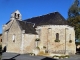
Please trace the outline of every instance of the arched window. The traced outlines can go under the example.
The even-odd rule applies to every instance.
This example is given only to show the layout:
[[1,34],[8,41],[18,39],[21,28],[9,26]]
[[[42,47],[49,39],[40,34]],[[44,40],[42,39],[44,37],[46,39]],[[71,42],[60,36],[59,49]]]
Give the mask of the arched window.
[[15,42],[15,34],[13,34],[12,39],[13,42]]
[[69,36],[69,40],[71,40],[71,33]]
[[2,43],[2,38],[1,41]]
[[59,33],[56,33],[56,40],[59,40]]
[[51,32],[51,28],[48,28],[48,32]]
[[18,14],[18,19],[20,16],[20,14]]
[[39,36],[40,39],[41,33],[41,29],[38,29],[37,32]]
[[16,15],[17,15],[15,12],[15,17],[16,19]]

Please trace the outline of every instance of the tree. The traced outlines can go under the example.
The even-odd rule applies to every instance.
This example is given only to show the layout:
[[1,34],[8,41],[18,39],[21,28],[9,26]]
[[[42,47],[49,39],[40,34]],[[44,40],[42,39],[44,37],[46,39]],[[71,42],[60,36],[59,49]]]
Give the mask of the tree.
[[75,0],[75,1],[71,7],[70,8],[68,12],[68,16],[69,18],[74,17],[78,15],[79,15],[79,0]]
[[72,26],[75,28],[75,36],[76,40],[80,40],[80,1],[79,0],[75,0],[71,7],[69,8],[68,15],[68,20],[67,20],[70,24]]

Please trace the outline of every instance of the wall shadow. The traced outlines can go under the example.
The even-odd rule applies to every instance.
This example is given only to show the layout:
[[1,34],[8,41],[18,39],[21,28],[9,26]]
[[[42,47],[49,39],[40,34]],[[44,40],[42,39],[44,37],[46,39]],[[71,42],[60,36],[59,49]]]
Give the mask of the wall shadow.
[[50,57],[46,57],[40,60],[56,60],[58,59],[48,58]]
[[4,60],[17,60],[15,59],[1,59]]
[[19,54],[15,56],[9,59],[12,59],[21,55]]
[[80,54],[80,48],[77,48],[76,51],[77,51],[76,54]]
[[6,52],[6,46],[5,46],[2,51],[2,53]]
[[21,55],[19,54],[9,59],[1,59],[4,60],[17,60],[15,59],[14,58]]

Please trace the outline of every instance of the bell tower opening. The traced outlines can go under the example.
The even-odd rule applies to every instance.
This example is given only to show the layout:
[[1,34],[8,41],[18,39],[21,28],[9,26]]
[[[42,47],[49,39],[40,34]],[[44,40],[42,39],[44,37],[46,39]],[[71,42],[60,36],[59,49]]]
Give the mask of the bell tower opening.
[[18,19],[20,17],[18,13]]
[[21,14],[17,9],[15,12],[11,14],[11,20],[15,20],[13,19],[17,20],[21,20]]

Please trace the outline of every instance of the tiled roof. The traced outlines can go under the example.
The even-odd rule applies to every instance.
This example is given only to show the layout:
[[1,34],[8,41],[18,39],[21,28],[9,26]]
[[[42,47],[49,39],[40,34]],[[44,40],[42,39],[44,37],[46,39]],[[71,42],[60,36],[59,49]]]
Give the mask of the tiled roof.
[[1,37],[3,35],[1,34],[0,34]]
[[18,21],[20,26],[22,30],[25,30],[25,33],[28,33],[31,34],[29,33],[33,34],[37,34],[35,29],[31,23],[26,22],[17,20]]
[[5,24],[7,24],[12,20],[10,20]]
[[59,12],[55,12],[53,13],[52,13],[40,16],[31,18],[29,19],[23,20],[25,21],[35,23],[37,25],[70,25],[68,23],[64,18]]
[[[35,24],[35,26],[44,25],[69,25],[67,21],[68,20],[64,20],[66,19],[58,12],[54,12],[52,13],[51,13],[44,15],[36,17],[35,17],[28,19],[22,21],[16,20],[19,24],[22,30],[25,30],[25,33],[37,34],[35,28],[34,29],[33,24]],[[10,21],[6,23],[7,25]]]

